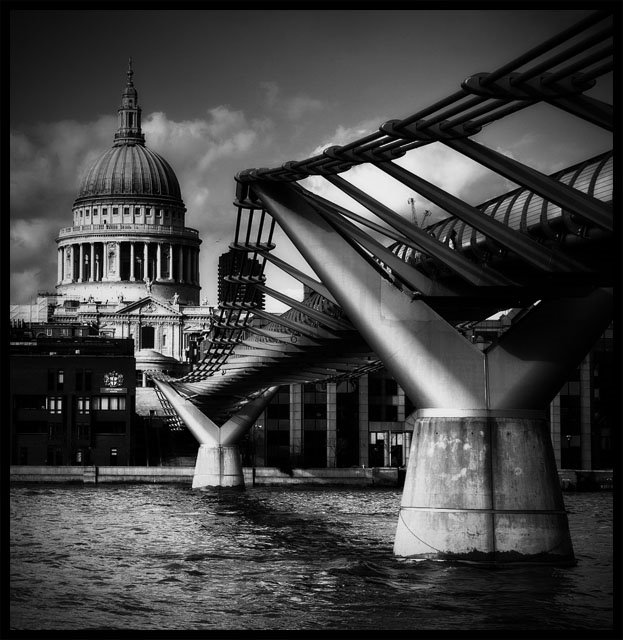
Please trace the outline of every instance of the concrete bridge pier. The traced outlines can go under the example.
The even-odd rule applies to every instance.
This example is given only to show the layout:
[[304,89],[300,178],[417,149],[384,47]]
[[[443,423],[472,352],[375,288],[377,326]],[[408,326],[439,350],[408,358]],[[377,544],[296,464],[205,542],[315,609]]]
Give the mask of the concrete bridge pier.
[[386,281],[344,236],[344,229],[332,224],[293,189],[284,184],[254,183],[253,188],[264,206],[277,221],[420,412],[415,425],[394,549],[398,556],[486,562],[522,561],[567,563],[575,561],[550,438],[544,412],[572,368],[576,367],[612,319],[612,289],[578,290],[577,297],[542,300],[483,353],[421,299],[412,299]]
[[201,444],[198,451],[192,485],[192,489],[231,488],[244,489],[244,481],[239,449],[237,445],[223,446],[213,446]]
[[453,411],[418,411],[394,544],[394,552],[397,556],[497,563],[524,561],[563,564],[574,562],[574,555],[547,422],[538,412],[519,412]]
[[[576,366],[609,323],[612,316],[612,289],[596,289],[581,297],[542,301],[485,352],[480,366],[463,374],[476,379],[481,369],[485,406],[477,409],[421,409],[417,412],[394,549],[396,555],[427,558],[472,560],[501,563],[523,561],[563,564],[575,561],[547,419],[544,410],[564,382],[569,371]],[[448,402],[457,389],[455,385],[448,387]]]
[[271,387],[245,405],[239,411],[220,427],[189,400],[183,397],[168,383],[153,379],[159,390],[197,440],[199,445],[192,485],[192,489],[200,489],[204,490],[226,488],[244,489],[244,480],[241,460],[237,441],[253,424],[277,391],[279,387]]

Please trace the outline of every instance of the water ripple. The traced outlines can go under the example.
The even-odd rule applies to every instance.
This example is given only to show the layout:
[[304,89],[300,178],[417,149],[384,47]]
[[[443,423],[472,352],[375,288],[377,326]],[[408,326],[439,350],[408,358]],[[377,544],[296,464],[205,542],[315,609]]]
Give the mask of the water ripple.
[[254,488],[239,494],[208,494],[173,485],[71,486],[12,487],[10,491],[11,587],[11,626],[15,629],[144,629],[148,630],[281,629],[424,630],[476,628],[486,630],[519,629],[606,629],[612,626],[612,495],[607,493],[566,495],[570,524],[578,565],[568,568],[522,566],[506,570],[395,558],[392,549],[401,492],[391,489],[350,489]]

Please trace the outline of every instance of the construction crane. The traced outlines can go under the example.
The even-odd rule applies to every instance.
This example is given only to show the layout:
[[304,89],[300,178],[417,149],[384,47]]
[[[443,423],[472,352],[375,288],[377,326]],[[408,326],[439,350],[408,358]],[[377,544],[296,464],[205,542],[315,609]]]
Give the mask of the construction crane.
[[417,216],[415,206],[415,198],[409,198],[407,202],[411,205],[412,217],[412,221],[415,226],[420,226],[423,228],[427,218],[432,214],[429,210],[425,210],[423,216],[421,224],[422,225],[418,225]]

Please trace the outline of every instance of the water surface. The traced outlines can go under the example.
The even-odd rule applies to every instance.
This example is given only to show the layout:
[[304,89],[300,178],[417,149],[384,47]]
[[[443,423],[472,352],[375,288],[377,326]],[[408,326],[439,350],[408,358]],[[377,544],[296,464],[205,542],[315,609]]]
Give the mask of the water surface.
[[501,630],[595,630],[612,628],[613,598],[612,559],[612,493],[564,494],[578,565],[565,568],[529,566],[499,569],[395,558],[392,551],[401,494],[399,489],[355,488],[249,488],[243,493],[209,494],[178,485],[24,485],[10,487],[11,592],[10,624],[13,629],[144,629],[183,630],[244,629]]

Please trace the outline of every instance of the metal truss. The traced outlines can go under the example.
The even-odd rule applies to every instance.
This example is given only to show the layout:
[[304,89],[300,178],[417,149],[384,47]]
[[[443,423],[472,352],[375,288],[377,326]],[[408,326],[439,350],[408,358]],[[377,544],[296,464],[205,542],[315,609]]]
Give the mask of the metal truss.
[[[270,199],[278,190],[282,203],[306,203],[393,287],[412,300],[421,300],[458,329],[502,309],[527,307],[547,298],[582,296],[598,287],[612,287],[617,269],[612,207],[613,155],[610,151],[548,176],[470,139],[485,126],[538,103],[546,103],[610,132],[613,127],[613,107],[583,94],[613,69],[613,16],[598,12],[490,73],[480,73],[465,79],[457,92],[403,119],[386,121],[377,131],[343,146],[334,146],[313,157],[272,168],[248,169],[236,175],[237,223],[231,248],[241,256],[227,278],[226,296],[216,312],[202,361],[187,376],[167,382],[210,415],[228,415],[270,386],[354,377],[383,366],[337,303],[327,284],[310,277],[273,255],[275,223]],[[477,206],[470,205],[392,161],[433,142],[441,143],[519,185],[517,189]],[[422,229],[338,175],[362,163],[373,166],[448,212],[446,219]],[[379,222],[361,216],[294,184],[310,176],[320,176],[370,211]],[[264,272],[266,261],[299,280],[310,292],[301,303],[268,286]],[[290,310],[279,316],[261,310],[261,296],[270,296],[290,306]]]

